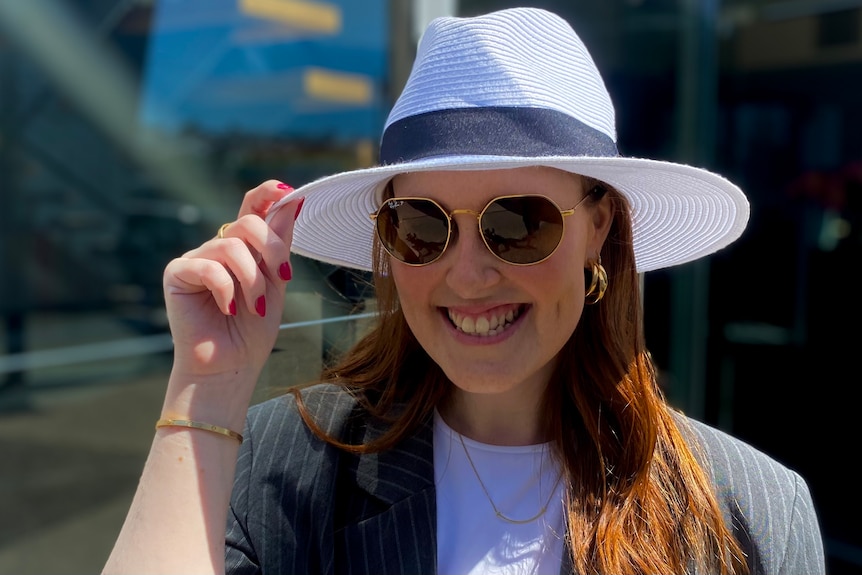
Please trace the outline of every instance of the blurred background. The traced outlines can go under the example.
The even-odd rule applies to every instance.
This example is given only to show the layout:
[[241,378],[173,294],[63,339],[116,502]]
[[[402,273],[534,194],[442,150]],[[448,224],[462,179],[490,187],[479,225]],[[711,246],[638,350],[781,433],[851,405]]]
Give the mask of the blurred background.
[[[695,417],[733,433],[802,473],[809,482],[820,515],[830,574],[862,573],[862,534],[858,485],[857,363],[862,296],[856,282],[862,239],[862,0],[549,0],[544,2],[485,0],[0,0],[0,520],[0,573],[95,573],[102,567],[130,502],[151,440],[170,368],[171,346],[161,295],[161,270],[170,259],[213,236],[220,223],[232,219],[245,191],[265,179],[277,178],[296,187],[324,174],[374,164],[382,124],[407,75],[421,28],[435,15],[470,15],[520,4],[548,8],[568,19],[591,49],[617,107],[621,153],[685,162],[715,170],[741,185],[752,201],[752,219],[742,239],[709,259],[643,277],[648,340],[671,402]],[[257,401],[314,378],[323,364],[361,335],[375,306],[368,276],[296,257],[280,338],[258,386]]]

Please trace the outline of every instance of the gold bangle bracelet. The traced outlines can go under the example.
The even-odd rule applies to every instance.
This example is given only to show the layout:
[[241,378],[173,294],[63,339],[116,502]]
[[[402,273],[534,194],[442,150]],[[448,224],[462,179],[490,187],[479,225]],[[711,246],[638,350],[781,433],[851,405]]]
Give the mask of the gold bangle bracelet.
[[226,436],[235,439],[242,444],[243,436],[235,431],[217,425],[189,420],[175,419],[161,419],[156,422],[156,428],[167,427],[182,427],[199,429]]

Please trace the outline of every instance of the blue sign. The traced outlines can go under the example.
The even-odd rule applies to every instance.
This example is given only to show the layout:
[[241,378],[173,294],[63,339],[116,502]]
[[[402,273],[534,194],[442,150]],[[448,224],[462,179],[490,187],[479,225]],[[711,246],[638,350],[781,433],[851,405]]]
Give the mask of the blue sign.
[[146,125],[173,132],[189,130],[208,133],[261,135],[302,139],[349,141],[378,138],[389,106],[383,95],[388,73],[388,2],[384,0],[333,0],[329,2],[297,0],[159,0],[155,7],[144,77],[141,116]]

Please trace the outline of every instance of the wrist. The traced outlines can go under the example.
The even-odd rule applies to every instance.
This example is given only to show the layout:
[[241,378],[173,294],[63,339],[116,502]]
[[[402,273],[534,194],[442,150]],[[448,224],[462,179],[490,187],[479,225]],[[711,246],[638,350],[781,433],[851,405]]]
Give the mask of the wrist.
[[257,379],[238,373],[201,377],[193,377],[172,373],[169,382],[161,412],[160,419],[176,419],[198,421],[241,432]]

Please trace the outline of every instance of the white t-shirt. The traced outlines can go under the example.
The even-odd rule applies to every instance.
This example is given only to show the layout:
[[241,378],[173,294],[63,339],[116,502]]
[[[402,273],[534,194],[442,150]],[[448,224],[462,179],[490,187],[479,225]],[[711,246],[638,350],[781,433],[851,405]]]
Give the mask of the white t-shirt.
[[563,504],[563,485],[559,478],[559,467],[551,456],[549,444],[525,446],[502,446],[490,445],[463,438],[464,443],[480,477],[498,510],[508,518],[522,520],[534,517],[547,503],[547,511],[532,522],[521,524],[511,523],[497,517],[466,455],[458,433],[452,430],[435,411],[434,424],[434,462],[437,505],[438,571],[441,575],[516,574],[558,575],[560,571],[564,537]]

